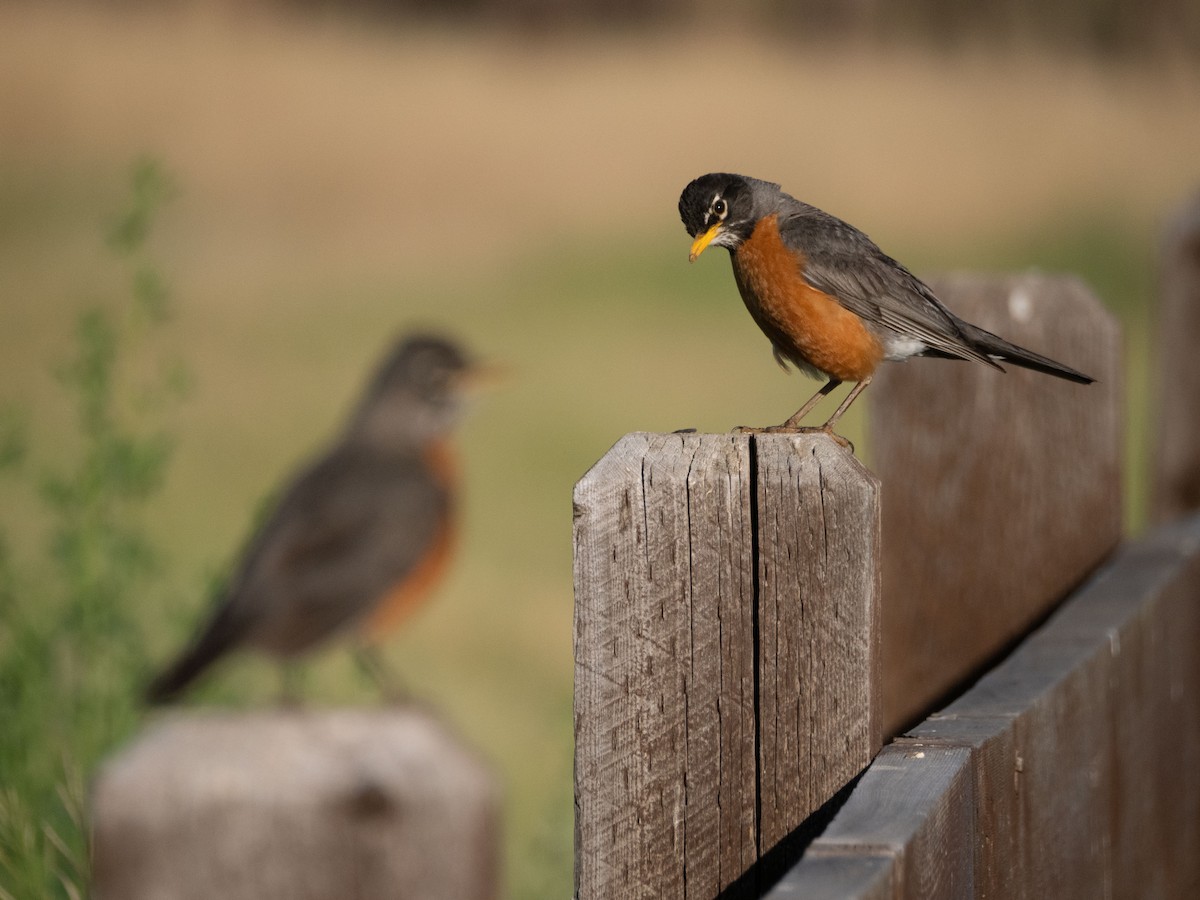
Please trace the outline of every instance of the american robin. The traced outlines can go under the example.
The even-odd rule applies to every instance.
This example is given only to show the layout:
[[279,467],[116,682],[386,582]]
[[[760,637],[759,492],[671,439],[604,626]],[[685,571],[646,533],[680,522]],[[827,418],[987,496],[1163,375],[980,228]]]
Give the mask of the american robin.
[[356,628],[369,643],[399,624],[423,601],[446,566],[453,542],[453,503],[456,473],[447,439],[462,410],[462,390],[468,374],[477,371],[457,345],[436,336],[413,336],[401,341],[381,365],[339,439],[330,450],[300,473],[284,492],[272,514],[249,542],[229,588],[191,647],[150,685],[146,696],[152,703],[169,701],[221,656],[239,647],[254,648],[286,659],[298,656],[339,633]]
[[920,356],[973,360],[1003,371],[998,360],[1083,384],[1094,382],[1091,377],[998,337],[953,315],[922,281],[881,250],[869,237],[846,222],[784,193],[779,185],[735,174],[715,173],[696,178],[683,190],[679,203],[680,216],[693,241],[690,254],[692,262],[710,245],[728,248],[738,289],[752,317],[772,343],[775,359],[786,370],[788,363],[814,377],[825,377],[829,381],[784,424],[761,430],[793,431],[822,398],[848,380],[857,384],[820,430],[831,434],[835,423],[870,382],[880,362]]

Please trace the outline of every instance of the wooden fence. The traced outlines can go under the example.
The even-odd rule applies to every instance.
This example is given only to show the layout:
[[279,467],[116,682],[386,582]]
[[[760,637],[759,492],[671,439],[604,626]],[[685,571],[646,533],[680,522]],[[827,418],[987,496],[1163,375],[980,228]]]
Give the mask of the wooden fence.
[[[575,492],[576,674],[576,894],[578,898],[1200,897],[1200,561],[1200,518],[1186,519],[1122,544],[1123,372],[1119,328],[1077,279],[1026,275],[1011,277],[953,276],[934,286],[966,318],[1097,376],[1086,388],[1018,370],[1002,375],[965,364],[922,362],[890,367],[871,389],[871,471],[821,436],[636,434],[623,438],[578,484]],[[1175,479],[1173,515],[1200,504],[1187,487],[1200,481],[1200,435],[1193,433],[1191,475]],[[1200,390],[1169,374],[1173,401],[1192,427],[1200,418]],[[1200,279],[1200,229],[1193,223],[1188,239],[1193,285]],[[1200,290],[1174,300],[1200,309]]]
[[[871,468],[823,436],[635,434],[621,440],[576,486],[574,514],[576,610],[576,894],[578,898],[1151,898],[1200,897],[1200,517],[1179,518],[1200,505],[1200,387],[1193,346],[1200,334],[1200,200],[1169,233],[1165,253],[1153,517],[1169,525],[1122,544],[1121,361],[1118,328],[1077,280],[1039,276],[946,278],[935,286],[967,318],[1097,376],[1100,383],[1083,388],[1030,373],[934,361],[891,366],[871,389]],[[498,795],[490,774],[433,716],[415,709],[170,716],[159,721],[101,770],[92,792],[95,897],[496,897],[498,890]]]
[[883,579],[887,593],[882,609],[885,730],[892,735],[916,721],[1024,633],[1117,546],[1122,532],[1123,372],[1120,332],[1114,319],[1076,278],[1033,275],[1004,277],[952,276],[931,283],[961,315],[1024,346],[1041,348],[1098,379],[1085,387],[1010,366],[1003,376],[982,366],[923,360],[886,367],[868,391],[872,465],[883,483]]

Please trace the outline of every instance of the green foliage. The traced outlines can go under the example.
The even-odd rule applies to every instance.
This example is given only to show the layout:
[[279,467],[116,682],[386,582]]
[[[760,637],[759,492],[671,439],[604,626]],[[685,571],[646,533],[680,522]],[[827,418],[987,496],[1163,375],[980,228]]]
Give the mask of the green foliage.
[[169,319],[170,305],[163,277],[148,255],[147,243],[156,214],[174,191],[158,165],[145,161],[134,168],[131,202],[110,233],[108,244],[127,277],[128,295],[92,305],[77,317],[73,354],[55,371],[64,395],[73,407],[75,427],[69,460],[50,469],[30,457],[26,416],[11,409],[0,415],[0,467],[14,475],[15,487],[33,490],[47,518],[46,553],[40,558],[14,560],[7,535],[27,523],[0,520],[0,719],[0,767],[8,787],[0,796],[0,899],[86,895],[87,851],[83,813],[84,781],[101,757],[136,726],[138,688],[148,664],[136,611],[161,570],[160,552],[142,520],[146,504],[161,489],[172,452],[172,440],[161,422],[187,382],[178,363],[162,364],[152,343],[158,328]]

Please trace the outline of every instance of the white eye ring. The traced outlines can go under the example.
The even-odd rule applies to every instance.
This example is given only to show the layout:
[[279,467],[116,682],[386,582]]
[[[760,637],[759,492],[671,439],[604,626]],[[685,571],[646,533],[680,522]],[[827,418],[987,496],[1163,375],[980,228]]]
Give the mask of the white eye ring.
[[722,198],[718,197],[713,202],[711,208],[712,213],[722,220],[726,217],[728,210],[726,202]]

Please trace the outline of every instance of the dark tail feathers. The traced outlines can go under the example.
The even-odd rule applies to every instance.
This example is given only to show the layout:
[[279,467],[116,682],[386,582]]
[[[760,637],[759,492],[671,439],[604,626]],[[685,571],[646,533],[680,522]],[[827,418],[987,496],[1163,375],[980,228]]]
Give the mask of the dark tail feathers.
[[145,700],[151,704],[161,704],[171,702],[215,661],[234,646],[240,634],[240,629],[236,627],[229,606],[224,606],[217,613],[196,641],[173,663],[152,681],[145,693]]
[[1002,361],[1081,384],[1092,384],[1095,379],[1049,358],[1033,352],[1011,343],[996,335],[968,323],[960,322],[959,324],[968,340],[979,350]]

